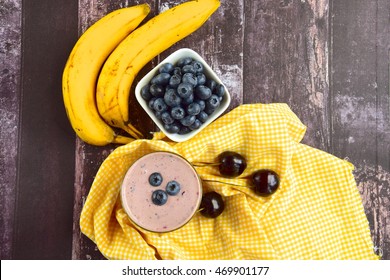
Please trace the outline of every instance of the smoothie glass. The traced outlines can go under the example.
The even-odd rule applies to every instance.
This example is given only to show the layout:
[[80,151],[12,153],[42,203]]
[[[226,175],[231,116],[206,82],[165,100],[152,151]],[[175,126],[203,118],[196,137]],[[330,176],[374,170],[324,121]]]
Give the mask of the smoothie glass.
[[[168,152],[154,152],[143,156],[136,161],[128,170],[124,178],[121,189],[121,199],[123,207],[125,211],[134,224],[146,230],[154,232],[167,232],[175,230],[185,225],[193,216],[198,211],[202,196],[202,186],[201,179],[192,165],[184,158],[174,153]],[[152,198],[154,192],[158,190],[166,192],[168,182],[176,181],[180,185],[178,194],[166,196],[166,201],[161,205],[156,204]],[[158,186],[152,186],[149,180],[152,173],[157,173],[161,175],[162,181]]]

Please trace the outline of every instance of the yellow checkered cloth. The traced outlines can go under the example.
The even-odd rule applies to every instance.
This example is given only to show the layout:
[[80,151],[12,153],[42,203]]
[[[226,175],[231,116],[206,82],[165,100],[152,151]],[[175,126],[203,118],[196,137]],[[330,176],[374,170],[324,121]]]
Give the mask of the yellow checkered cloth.
[[[189,141],[174,143],[164,139],[162,133],[156,133],[153,140],[137,140],[114,150],[102,164],[96,176],[81,214],[80,224],[82,232],[96,243],[103,255],[110,259],[270,259],[379,259],[374,253],[368,224],[352,172],[353,165],[329,154],[300,143],[306,128],[286,104],[251,104],[238,107],[214,122]],[[214,190],[223,196],[225,203],[225,211],[215,219],[207,218],[198,213],[183,227],[170,233],[154,233],[135,227],[122,208],[119,194],[122,181],[129,167],[140,157],[153,151],[167,151],[179,154],[192,163],[203,180],[204,192]],[[225,150],[238,152],[246,158],[248,166],[242,175],[234,179],[223,178],[219,174],[217,166],[200,166],[202,162],[215,163],[218,155]],[[257,196],[251,188],[249,179],[252,172],[264,168],[272,169],[280,175],[280,186],[276,193],[266,198]]]

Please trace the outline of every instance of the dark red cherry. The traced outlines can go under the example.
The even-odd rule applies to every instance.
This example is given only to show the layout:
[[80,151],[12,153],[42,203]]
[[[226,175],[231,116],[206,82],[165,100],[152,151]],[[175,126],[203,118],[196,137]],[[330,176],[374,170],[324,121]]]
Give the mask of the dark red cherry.
[[218,156],[219,162],[219,171],[221,175],[228,177],[236,177],[242,174],[246,167],[247,166],[245,158],[239,154],[235,152],[230,151],[226,151],[222,153]]
[[216,192],[212,191],[212,192],[205,193],[202,197],[202,199],[200,207],[201,211],[200,211],[202,215],[206,216],[204,217],[215,218],[217,217],[223,212],[224,208],[224,203],[221,195]]
[[271,170],[263,169],[264,170],[259,170],[253,173],[252,178],[255,193],[261,196],[268,196],[274,193],[277,189],[279,185],[279,177],[277,173]]

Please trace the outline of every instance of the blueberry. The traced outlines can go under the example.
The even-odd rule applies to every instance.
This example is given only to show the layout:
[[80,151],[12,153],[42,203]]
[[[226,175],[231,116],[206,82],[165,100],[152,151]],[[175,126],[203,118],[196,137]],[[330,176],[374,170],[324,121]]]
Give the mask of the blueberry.
[[191,132],[190,128],[186,126],[181,126],[181,127],[178,133],[179,135],[183,135],[188,133]]
[[160,173],[156,172],[152,173],[149,177],[149,181],[150,185],[155,186],[160,186],[163,180],[162,175]]
[[198,103],[192,102],[194,103],[190,103],[187,107],[187,111],[186,109],[188,115],[198,115],[200,113],[201,109],[200,105]]
[[219,97],[218,96],[213,94],[206,102],[206,108],[214,109],[214,110],[219,107],[220,103]]
[[195,94],[198,99],[205,100],[211,97],[212,93],[211,89],[209,87],[202,85],[200,85],[195,88]]
[[191,57],[182,57],[184,58],[180,58],[177,62],[176,64],[178,67],[182,67],[186,65],[191,64],[192,60],[193,61]]
[[203,100],[197,99],[193,102],[197,102],[195,103],[199,104],[201,112],[202,111],[205,109],[206,105],[205,101]]
[[207,79],[205,85],[210,88],[212,92],[213,92],[217,85],[217,84],[214,80],[210,79]]
[[158,112],[162,112],[167,110],[168,108],[168,107],[164,101],[164,99],[160,97],[156,99],[153,105],[153,109]]
[[180,191],[181,188],[179,183],[177,181],[173,180],[168,182],[166,187],[166,191],[168,195],[173,195],[171,196],[177,195]]
[[223,97],[225,93],[225,89],[223,85],[222,84],[218,84],[215,89],[215,94],[219,97]]
[[159,71],[161,73],[171,73],[174,69],[174,65],[171,63],[164,63],[164,64],[160,66]]
[[175,121],[174,120],[168,111],[164,111],[163,113],[162,111],[161,118],[162,122],[165,124],[171,124]]
[[175,75],[182,76],[182,74],[181,67],[175,67],[172,74]]
[[197,84],[197,80],[196,76],[193,75],[195,74],[189,73],[185,73],[182,77],[182,81],[183,83],[187,83],[192,85],[194,88]]
[[191,125],[195,122],[196,118],[196,117],[192,115],[188,115],[186,116],[180,120],[180,121],[183,126],[187,126],[187,127]]
[[199,119],[195,119],[194,123],[189,126],[189,127],[191,130],[195,130],[199,128],[202,124],[202,123]]
[[178,133],[180,130],[181,125],[177,123],[174,123],[170,124],[164,124],[164,128],[170,133]]
[[165,92],[164,96],[164,100],[167,105],[171,107],[178,106],[180,104],[181,100],[181,98],[176,94],[176,90],[174,89],[169,89]]
[[186,99],[184,98],[188,98],[193,92],[193,86],[192,88],[191,84],[186,83],[182,83],[178,85],[177,91],[180,97]]
[[198,61],[194,61],[192,64],[193,68],[196,73],[199,73],[203,72],[204,68],[202,63]]
[[197,73],[196,75],[197,81],[197,85],[204,85],[206,82],[206,76],[202,73]]
[[188,105],[194,102],[194,94],[191,94],[190,96],[184,99],[182,99],[182,104],[184,105]]
[[189,73],[194,74],[196,73],[194,68],[193,65],[189,64],[188,65],[184,65],[182,68],[182,72],[185,73]]
[[199,119],[202,123],[206,122],[209,116],[206,112],[202,111],[197,115],[197,119]]
[[168,84],[171,76],[169,73],[164,73],[164,72],[157,75],[153,78],[152,79],[150,83],[159,85],[164,86]]
[[166,203],[168,199],[168,195],[165,191],[161,190],[155,190],[152,194],[152,202],[156,205],[160,206],[165,204]]
[[206,109],[205,107],[204,112],[208,114],[209,116],[213,114],[215,110],[216,109],[212,108],[206,106]]
[[182,79],[180,75],[176,74],[175,74],[173,75],[172,75],[169,81],[169,86],[171,86],[173,88],[177,88],[180,83],[181,83],[181,79]]
[[156,111],[155,113],[155,117],[160,120],[161,120],[162,112],[160,112]]
[[178,106],[177,106],[171,109],[171,115],[174,119],[179,120],[184,118],[185,116],[185,111],[182,107]]
[[157,100],[157,97],[153,97],[149,100],[148,105],[148,107],[153,110],[153,108],[155,100]]
[[141,92],[140,90],[141,95],[144,100],[149,101],[152,97],[151,92],[150,94],[149,87],[150,89],[149,85],[144,85],[146,86],[142,87]]
[[153,95],[155,97],[162,97],[164,94],[164,87],[162,85],[152,84],[150,87],[149,92],[150,90],[151,95]]

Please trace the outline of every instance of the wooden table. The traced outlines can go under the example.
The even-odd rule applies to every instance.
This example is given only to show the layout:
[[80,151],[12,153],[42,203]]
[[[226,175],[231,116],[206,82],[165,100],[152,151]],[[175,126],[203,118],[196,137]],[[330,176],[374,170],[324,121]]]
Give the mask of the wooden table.
[[[243,103],[263,103],[280,102],[287,103],[308,128],[303,142],[341,158],[346,158],[355,165],[355,176],[369,222],[375,249],[382,252],[384,259],[390,259],[390,99],[389,91],[390,0],[222,0],[221,7],[202,28],[156,58],[144,68],[143,74],[174,50],[187,46],[200,53],[220,75],[234,97],[229,110]],[[166,8],[183,1],[81,0],[0,0],[0,97],[1,133],[0,196],[1,216],[0,259],[103,259],[93,243],[79,231],[79,215],[97,170],[102,162],[116,146],[92,147],[76,138],[66,117],[61,95],[61,75],[66,60],[79,35],[91,24],[111,10],[143,2],[149,3],[152,10],[151,16]],[[134,104],[135,125],[147,135],[156,129],[143,111]]]

